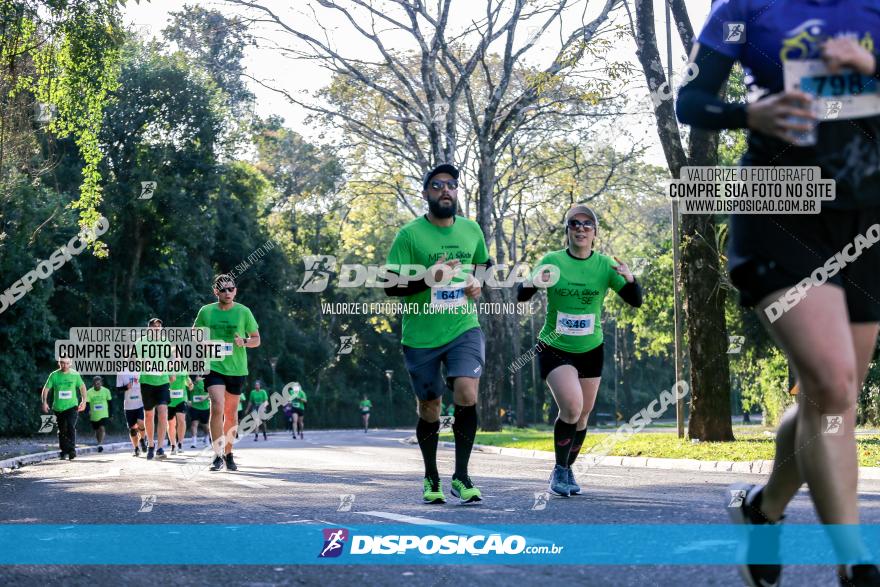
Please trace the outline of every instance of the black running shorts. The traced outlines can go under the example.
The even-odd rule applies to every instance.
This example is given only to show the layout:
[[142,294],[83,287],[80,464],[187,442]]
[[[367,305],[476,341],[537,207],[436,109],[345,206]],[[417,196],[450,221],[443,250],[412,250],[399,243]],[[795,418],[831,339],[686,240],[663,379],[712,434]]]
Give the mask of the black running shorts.
[[205,389],[207,390],[211,387],[220,385],[225,387],[227,393],[235,395],[240,395],[242,390],[241,389],[245,379],[245,376],[226,375],[211,370],[204,380]]
[[824,267],[827,275],[827,262],[843,251],[846,255],[843,267],[833,276],[828,277],[827,282],[843,288],[851,322],[873,322],[880,320],[880,243],[863,248],[853,260],[853,244],[857,235],[865,235],[871,226],[880,223],[880,207],[857,210],[843,210],[825,209],[818,215],[731,215],[728,250],[730,278],[734,286],[740,291],[740,305],[753,308],[773,292],[788,290]]
[[95,421],[90,421],[92,430],[98,430],[99,428],[107,426],[110,422],[110,418],[105,418]]
[[578,373],[578,378],[592,378],[601,377],[604,355],[604,343],[593,349],[582,353],[573,353],[561,350],[547,344],[539,342],[538,358],[542,380],[546,379],[550,372],[562,365],[570,365],[576,368]]
[[136,426],[138,420],[145,421],[144,409],[142,408],[138,408],[130,410],[125,410],[125,415],[127,424],[129,428]]
[[191,421],[197,421],[205,425],[209,424],[210,416],[210,410],[204,409],[198,409],[190,407],[188,411],[191,419]]
[[170,401],[170,393],[169,384],[153,385],[141,383],[141,394],[145,410],[152,410],[159,405],[167,405]]
[[176,414],[181,414],[186,415],[186,407],[187,407],[185,402],[181,402],[175,406],[168,405],[168,417],[169,419],[176,416]]

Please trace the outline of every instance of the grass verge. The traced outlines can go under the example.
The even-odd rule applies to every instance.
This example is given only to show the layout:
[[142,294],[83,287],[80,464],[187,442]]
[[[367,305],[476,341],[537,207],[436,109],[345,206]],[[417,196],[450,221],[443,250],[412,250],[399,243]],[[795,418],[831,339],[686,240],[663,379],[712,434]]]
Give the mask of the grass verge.
[[[745,431],[738,427],[735,431],[736,438],[735,442],[705,442],[693,443],[687,439],[678,439],[676,435],[665,433],[640,433],[613,445],[610,456],[622,456],[668,458],[681,458],[741,462],[759,460],[772,460],[774,455],[774,437],[764,432]],[[527,428],[512,428],[497,432],[477,432],[476,444],[534,450],[553,451],[552,430],[538,430]],[[857,437],[860,466],[880,467],[880,435],[861,435]],[[588,433],[581,454],[586,454],[610,434],[603,431],[595,433]],[[453,441],[452,433],[444,433],[440,438],[445,441]]]

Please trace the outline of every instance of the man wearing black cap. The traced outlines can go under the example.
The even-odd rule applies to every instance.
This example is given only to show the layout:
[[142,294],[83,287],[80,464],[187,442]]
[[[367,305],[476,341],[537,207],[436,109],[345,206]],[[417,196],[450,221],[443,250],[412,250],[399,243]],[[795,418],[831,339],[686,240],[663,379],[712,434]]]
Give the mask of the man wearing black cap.
[[[445,503],[436,461],[441,399],[447,387],[452,388],[455,405],[455,472],[452,479],[452,494],[464,503],[481,502],[481,493],[470,480],[467,468],[477,428],[476,402],[480,375],[484,365],[485,343],[473,302],[481,294],[481,286],[471,273],[475,265],[488,265],[489,257],[483,234],[477,222],[456,215],[459,171],[454,165],[442,164],[429,171],[423,179],[423,195],[428,205],[428,213],[408,223],[397,234],[387,260],[389,271],[402,277],[385,289],[388,295],[405,297],[408,308],[417,308],[419,312],[405,312],[402,321],[402,340],[405,362],[418,403],[419,418],[416,434],[425,464],[423,499],[426,503]],[[421,267],[415,276],[401,266]],[[441,374],[441,363],[447,368],[445,381]]]

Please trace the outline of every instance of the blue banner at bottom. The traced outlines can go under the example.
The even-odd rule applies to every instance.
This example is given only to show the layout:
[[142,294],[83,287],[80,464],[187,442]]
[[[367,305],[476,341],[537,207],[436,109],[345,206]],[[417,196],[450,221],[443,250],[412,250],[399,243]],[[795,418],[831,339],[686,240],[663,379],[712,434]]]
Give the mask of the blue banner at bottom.
[[380,524],[332,527],[317,525],[30,525],[0,524],[0,565],[62,564],[67,565],[203,564],[300,565],[365,564],[436,565],[440,564],[591,565],[729,565],[745,563],[828,564],[863,561],[876,557],[880,538],[880,525],[847,526],[795,525],[768,527],[749,527],[730,525],[558,525],[429,526]]

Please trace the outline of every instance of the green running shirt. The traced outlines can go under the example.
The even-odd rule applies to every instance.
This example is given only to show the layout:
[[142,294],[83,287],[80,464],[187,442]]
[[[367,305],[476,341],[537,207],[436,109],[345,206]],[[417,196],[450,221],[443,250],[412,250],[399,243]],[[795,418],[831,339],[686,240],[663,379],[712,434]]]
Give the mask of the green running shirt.
[[252,404],[254,409],[259,409],[262,404],[268,402],[269,399],[267,391],[263,389],[259,390],[253,389],[250,393],[250,401]]
[[108,403],[111,399],[111,394],[108,388],[102,386],[101,388],[96,390],[94,387],[87,389],[87,401],[89,405],[89,413],[90,421],[95,422],[109,417],[109,407]]
[[171,382],[169,386],[170,391],[169,394],[170,400],[169,407],[174,407],[186,401],[186,381],[189,375],[185,372],[178,372],[173,374],[176,376],[175,381]]
[[207,327],[209,331],[209,340],[221,340],[226,342],[233,343],[233,353],[220,360],[209,361],[211,370],[224,375],[237,376],[243,376],[248,375],[247,353],[245,347],[234,346],[234,340],[236,332],[242,339],[254,332],[258,332],[258,325],[250,309],[240,303],[234,303],[230,309],[226,310],[219,309],[219,303],[215,302],[204,306],[198,311],[193,327]]
[[84,383],[79,373],[72,369],[65,373],[58,369],[50,374],[44,387],[49,389],[52,394],[51,405],[52,410],[59,412],[78,406],[80,402],[77,399],[77,392],[82,389]]
[[[432,224],[426,216],[421,216],[402,227],[396,236],[387,258],[387,265],[419,265],[428,269],[445,255],[447,261],[458,259],[462,265],[475,265],[488,263],[489,257],[482,231],[476,222],[461,216],[456,216],[452,226],[442,227]],[[464,277],[457,277],[446,287],[436,286],[405,298],[405,303],[417,305],[418,312],[404,312],[402,319],[402,345],[415,348],[436,348],[446,344],[468,330],[479,326],[475,303],[463,295]],[[470,270],[459,273],[474,273]],[[434,311],[425,312],[429,308]]]
[[192,408],[200,410],[210,410],[210,399],[204,385],[204,379],[193,382],[193,387],[189,392],[189,400],[191,403]]
[[575,353],[583,353],[596,348],[603,342],[601,315],[604,299],[608,289],[619,291],[626,283],[626,279],[613,269],[618,264],[609,257],[594,251],[587,259],[579,259],[572,256],[566,248],[548,253],[540,260],[532,277],[536,276],[542,265],[553,265],[559,268],[560,277],[556,284],[547,288],[548,304],[545,322],[538,338],[546,344],[564,351]]

